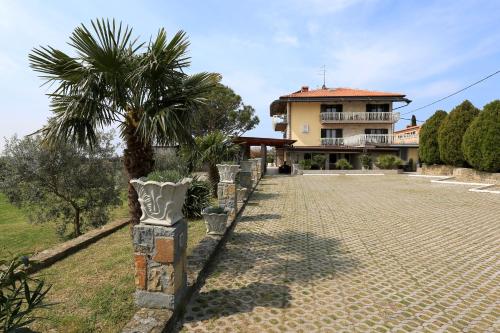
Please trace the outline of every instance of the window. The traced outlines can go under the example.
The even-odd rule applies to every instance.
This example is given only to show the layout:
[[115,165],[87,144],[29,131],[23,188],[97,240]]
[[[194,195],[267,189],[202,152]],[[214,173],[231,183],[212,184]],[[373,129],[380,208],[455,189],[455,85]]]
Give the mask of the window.
[[389,104],[367,104],[366,107],[366,112],[389,112]]
[[321,129],[321,138],[342,138],[343,136],[343,130],[341,129]]
[[305,133],[309,133],[309,125],[307,124],[303,124],[302,132]]
[[321,105],[321,112],[341,112],[343,111],[343,107],[342,104],[336,104],[334,105]]
[[388,129],[365,129],[365,134],[388,134]]

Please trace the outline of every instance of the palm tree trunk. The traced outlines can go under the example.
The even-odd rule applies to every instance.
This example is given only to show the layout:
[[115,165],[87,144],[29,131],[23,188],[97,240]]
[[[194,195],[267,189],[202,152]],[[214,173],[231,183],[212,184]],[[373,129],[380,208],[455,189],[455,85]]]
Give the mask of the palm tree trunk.
[[219,181],[219,177],[218,170],[216,166],[217,165],[209,164],[208,167],[208,177],[210,182],[212,186],[212,193],[213,197],[217,197],[217,185]]
[[154,163],[152,146],[150,142],[143,142],[136,134],[136,128],[128,123],[124,131],[126,146],[124,152],[124,163],[128,176],[128,202],[130,218],[130,226],[131,228],[138,223],[142,214],[139,202],[138,201],[138,194],[130,183],[130,179],[135,179],[146,176],[152,171]]

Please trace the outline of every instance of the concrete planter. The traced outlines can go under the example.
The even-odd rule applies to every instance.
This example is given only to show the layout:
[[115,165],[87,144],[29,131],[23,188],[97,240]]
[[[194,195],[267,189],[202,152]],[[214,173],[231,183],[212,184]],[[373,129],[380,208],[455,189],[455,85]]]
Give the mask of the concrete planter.
[[185,178],[177,183],[166,182],[146,181],[139,179],[133,179],[130,182],[138,194],[142,212],[140,223],[165,226],[171,226],[183,218],[182,209],[187,191],[192,178]]
[[207,231],[207,234],[212,235],[223,235],[226,229],[226,225],[228,216],[228,212],[220,213],[210,213],[207,207],[202,211],[202,215],[204,219]]
[[243,187],[239,187],[237,190],[237,201],[240,202],[244,202],[246,200],[247,196],[247,188]]
[[234,183],[236,179],[237,174],[239,171],[240,166],[238,165],[220,164],[215,165],[217,166],[219,173],[220,178],[220,182],[227,183]]

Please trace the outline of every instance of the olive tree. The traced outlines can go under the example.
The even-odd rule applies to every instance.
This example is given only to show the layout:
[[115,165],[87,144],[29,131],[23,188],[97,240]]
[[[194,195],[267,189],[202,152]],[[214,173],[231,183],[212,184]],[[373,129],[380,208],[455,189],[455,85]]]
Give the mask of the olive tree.
[[94,147],[80,146],[70,143],[59,142],[55,145],[44,144],[40,136],[27,137],[20,139],[16,137],[6,140],[4,155],[5,166],[3,179],[0,184],[0,188],[6,195],[10,202],[22,208],[26,211],[30,221],[36,223],[51,221],[57,221],[59,234],[65,234],[67,225],[72,225],[73,229],[71,235],[76,237],[82,233],[83,228],[95,227],[107,223],[109,216],[109,208],[120,204],[119,190],[117,183],[119,172],[114,161],[115,155],[115,147],[112,143],[112,135],[108,133],[97,135]]

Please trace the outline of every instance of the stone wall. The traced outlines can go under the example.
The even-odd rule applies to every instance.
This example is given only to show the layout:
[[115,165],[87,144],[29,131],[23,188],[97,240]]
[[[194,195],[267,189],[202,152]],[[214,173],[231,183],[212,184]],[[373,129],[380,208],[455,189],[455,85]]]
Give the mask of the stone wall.
[[444,165],[434,165],[430,166],[424,165],[421,169],[421,173],[424,175],[449,176],[453,176],[458,180],[464,181],[479,182],[496,184],[500,184],[500,173],[490,173],[478,171],[470,168],[460,168]]

